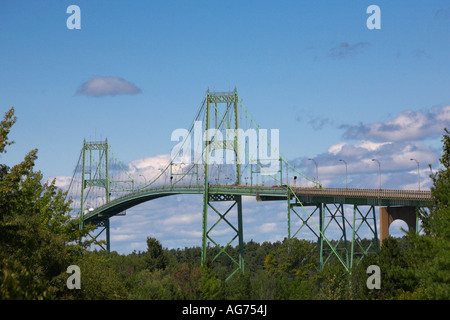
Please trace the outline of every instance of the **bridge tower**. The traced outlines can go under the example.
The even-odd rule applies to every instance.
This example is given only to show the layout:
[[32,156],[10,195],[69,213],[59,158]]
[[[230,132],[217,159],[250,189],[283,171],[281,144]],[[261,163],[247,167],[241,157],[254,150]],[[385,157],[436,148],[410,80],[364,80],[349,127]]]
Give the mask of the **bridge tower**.
[[[237,272],[244,272],[243,237],[242,208],[242,196],[234,194],[226,194],[215,192],[211,184],[209,174],[211,166],[214,165],[216,160],[210,161],[212,152],[221,150],[227,152],[231,151],[233,155],[233,164],[235,173],[234,184],[241,185],[241,176],[240,157],[238,143],[239,113],[238,115],[239,98],[236,88],[233,92],[212,93],[208,90],[206,94],[205,125],[204,124],[205,140],[203,157],[204,179],[203,204],[202,225],[202,247],[201,264],[204,265],[209,261],[214,261],[221,255],[227,255],[236,267],[236,268],[227,279]],[[216,227],[222,220],[225,224],[232,229],[234,234],[230,241],[224,246],[219,245],[213,238],[213,232]],[[216,256],[211,259],[207,258],[207,249],[209,241],[213,243],[219,250]],[[238,257],[231,256],[226,250],[236,238],[238,242]],[[217,213],[218,218],[213,225],[209,227],[208,222],[208,209],[212,209],[213,215]],[[227,204],[225,211],[220,212],[218,202]],[[223,134],[224,130],[234,132],[234,136],[230,137],[227,133]],[[237,214],[234,218],[230,217],[233,211]],[[217,185],[220,181],[217,178]],[[223,162],[218,164],[223,166]]]
[[[94,201],[92,197],[88,197],[91,192],[93,193],[96,188],[104,189],[104,199],[102,195],[101,197],[107,204],[110,200],[110,193],[109,164],[108,150],[109,150],[107,139],[103,141],[86,142],[84,139],[81,156],[82,157],[81,170],[81,187],[80,210],[80,214],[81,218],[80,223],[80,229],[84,228],[84,215],[93,209],[93,204],[88,201]],[[90,235],[96,244],[100,245],[105,250],[110,251],[110,225],[109,218],[106,218],[97,223],[97,227],[100,227],[98,234],[94,236]],[[105,231],[106,241],[106,248],[104,248],[98,237]]]

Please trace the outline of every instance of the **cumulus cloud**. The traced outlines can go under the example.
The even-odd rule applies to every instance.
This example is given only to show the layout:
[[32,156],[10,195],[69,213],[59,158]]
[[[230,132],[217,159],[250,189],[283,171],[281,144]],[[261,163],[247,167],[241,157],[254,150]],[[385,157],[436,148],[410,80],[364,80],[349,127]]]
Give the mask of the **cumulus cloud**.
[[133,234],[116,234],[118,235],[113,235],[111,236],[111,240],[115,242],[128,241],[133,240],[137,237]]
[[[169,217],[162,221],[162,224],[167,225],[191,225],[194,223],[201,223],[202,219],[202,215],[198,207],[192,207],[192,205],[189,209],[193,210],[192,211],[191,213],[179,214],[179,213]],[[186,209],[188,209],[184,203],[184,210],[185,208],[184,213]]]
[[342,59],[354,56],[360,53],[366,48],[371,45],[369,43],[365,42],[359,42],[354,44],[350,44],[347,42],[343,42],[330,49],[329,56],[336,59]]
[[[354,188],[377,188],[379,181],[379,168],[377,162],[371,160],[376,158],[381,164],[382,188],[397,189],[417,189],[417,163],[410,159],[416,159],[420,164],[421,188],[426,189],[431,185],[429,163],[434,168],[438,166],[439,151],[419,141],[407,141],[406,139],[397,141],[376,141],[364,139],[353,142],[343,141],[332,145],[324,152],[313,157],[318,165],[319,180],[324,187],[344,187],[346,182],[346,162],[347,166],[349,187]],[[310,178],[316,176],[315,166],[308,157],[293,159],[292,164],[301,172]],[[310,181],[298,181],[304,185],[310,185]]]
[[278,229],[277,223],[271,222],[266,223],[262,224],[260,228],[260,232],[265,233],[272,233],[279,230]]
[[157,155],[152,157],[148,157],[131,161],[127,166],[127,170],[129,174],[138,176],[142,175],[150,177],[155,176],[160,174],[160,169],[164,169],[170,162],[170,155],[166,154],[161,155]]
[[378,141],[409,141],[420,140],[428,138],[433,138],[442,135],[444,127],[450,127],[450,105],[443,107],[435,107],[428,111],[419,112],[408,110],[397,115],[393,120],[382,122],[377,122],[369,124],[349,125],[344,125],[340,127],[347,130],[344,133],[344,138],[351,139],[364,139]]
[[94,76],[89,80],[83,83],[77,91],[77,94],[93,97],[113,96],[120,95],[133,95],[138,94],[142,92],[140,88],[133,84],[123,79],[118,77],[106,76]]
[[46,182],[49,183],[51,183],[54,179],[55,183],[55,186],[64,190],[67,190],[72,180],[72,177],[68,176],[54,176],[56,177],[52,177],[48,178]]
[[337,161],[341,159],[345,160],[352,165],[352,172],[358,173],[373,172],[379,169],[372,163],[372,159],[376,158],[382,163],[386,171],[408,170],[416,165],[409,160],[412,158],[420,159],[422,163],[434,163],[437,158],[436,152],[429,147],[419,143],[403,142],[376,143],[368,141],[362,141],[355,144],[345,143],[336,154],[331,154],[327,153],[322,155],[323,162],[333,167],[339,165]]

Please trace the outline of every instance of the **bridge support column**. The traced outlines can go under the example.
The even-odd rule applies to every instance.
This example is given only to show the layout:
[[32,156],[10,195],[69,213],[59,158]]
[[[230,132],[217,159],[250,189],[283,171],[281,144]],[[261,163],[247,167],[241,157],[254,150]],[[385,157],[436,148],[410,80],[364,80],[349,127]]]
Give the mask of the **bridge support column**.
[[[357,265],[367,254],[379,251],[379,245],[377,227],[377,223],[375,213],[375,205],[367,206],[363,206],[353,205],[353,212],[352,237],[350,252],[350,263],[349,268],[351,269],[355,264]],[[361,238],[360,234],[364,231],[372,235],[371,239]]]
[[[109,159],[109,148],[107,138],[105,141],[83,142],[82,153],[81,176],[80,221],[80,229],[83,229],[85,225],[85,213],[91,210],[98,198],[103,198],[106,204],[110,202],[110,194]],[[109,217],[96,224],[101,228],[96,236],[89,235],[94,241],[94,243],[99,245],[104,250],[110,251],[110,224]],[[106,248],[96,239],[105,231]],[[94,199],[92,198],[96,188],[104,189],[104,196],[100,194]]]
[[[202,258],[202,266],[207,262],[207,241],[211,241],[215,245],[219,252],[212,258],[211,262],[214,262],[217,258],[223,254],[225,255],[235,264],[236,268],[234,269],[226,280],[230,279],[237,271],[244,272],[243,236],[242,207],[242,197],[239,195],[209,194],[207,203],[205,204],[205,209],[203,217]],[[225,222],[234,232],[234,235],[231,239],[225,246],[221,246],[210,234],[221,221]],[[208,207],[214,211],[220,218],[208,229],[207,222],[207,209]],[[226,249],[237,239],[238,243],[238,257],[233,257]],[[224,213],[221,213],[219,209],[213,202],[223,202],[232,202],[230,206],[226,209]],[[237,226],[232,223],[232,219],[229,215],[232,211],[234,207],[237,212]]]
[[[323,230],[322,215],[323,213],[322,208],[322,204],[312,205],[314,204],[302,204],[297,201],[291,202],[290,195],[286,198],[288,203],[287,208],[288,232],[288,239],[295,238],[304,227],[308,228],[317,238],[319,244],[321,241],[321,231]],[[292,228],[292,224],[291,213],[293,213],[301,222],[300,226],[293,232]],[[312,217],[315,215],[319,221],[320,227],[319,226],[320,231],[314,226],[314,222],[312,221]],[[306,207],[315,207],[311,214],[306,213]],[[300,210],[296,209],[300,207]],[[313,224],[312,226],[309,223]]]
[[[321,234],[320,242],[321,250],[321,260],[320,269],[322,270],[326,263],[333,256],[337,257],[348,269],[349,263],[349,256],[347,239],[346,228],[346,221],[344,213],[344,206],[342,203],[338,204],[329,204],[323,203],[323,212],[322,221],[320,222]],[[335,242],[334,244],[325,237],[325,233],[331,224],[338,230],[337,232],[340,236]]]
[[[205,100],[206,105],[205,110],[205,132],[206,136],[205,140],[204,159],[204,181],[203,204],[202,243],[202,266],[207,260],[207,242],[211,241],[219,251],[212,260],[213,261],[223,254],[229,257],[237,267],[226,280],[230,279],[237,271],[244,272],[243,237],[242,208],[242,196],[233,194],[223,194],[213,191],[214,187],[210,186],[209,175],[209,166],[216,163],[209,161],[211,151],[233,151],[235,168],[235,185],[241,185],[240,150],[238,145],[239,139],[239,134],[238,95],[236,89],[232,92],[224,93],[210,93],[208,90]],[[210,235],[211,231],[222,221],[226,223],[235,233],[234,237],[224,246],[220,246]],[[238,258],[234,257],[227,252],[227,249],[236,238],[238,241]],[[208,230],[208,209],[211,209],[220,217]],[[220,201],[232,203],[227,209],[221,213],[218,206],[214,203]],[[229,214],[234,207],[237,212],[236,219],[233,224]],[[220,112],[219,104],[227,104],[224,112]],[[226,133],[221,135],[227,137],[223,141],[219,134],[226,129]],[[229,130],[234,130],[234,137],[229,137]],[[231,117],[234,117],[234,126],[232,123]],[[220,183],[219,176],[216,184]]]
[[417,231],[417,218],[416,207],[402,206],[404,207],[380,207],[380,246],[384,238],[385,240],[389,235],[389,228],[392,222],[398,219],[405,221],[407,223],[409,230]]
[[[99,246],[102,250],[106,250],[109,254],[110,252],[110,222],[109,218],[108,218],[96,224],[97,227],[95,231],[99,231],[96,235],[88,234],[88,236],[92,239],[94,244]],[[104,232],[105,232],[105,236],[104,240],[100,240],[99,238],[103,233]],[[105,243],[106,247],[102,245]]]
[[[300,231],[307,227],[317,238],[317,243],[319,254],[320,269],[322,270],[331,258],[337,258],[349,272],[362,258],[368,254],[379,250],[379,244],[374,205],[366,206],[353,205],[352,215],[354,221],[348,221],[347,217],[351,216],[350,212],[344,213],[345,209],[350,210],[351,206],[340,203],[307,203],[303,204],[296,200],[295,202],[291,201],[290,192],[287,196],[288,226],[288,238],[290,239],[299,235]],[[296,230],[292,230],[292,221],[291,217],[296,217],[300,220],[300,225]],[[368,233],[373,236],[368,239],[362,238],[362,233]],[[307,212],[306,207],[310,208]],[[302,210],[298,210],[300,206]]]
[[[296,200],[293,204],[288,193],[288,238],[290,239],[297,236],[303,227],[307,227],[317,238],[317,244],[319,247],[319,255],[320,269],[322,270],[330,258],[333,256],[337,257],[347,268],[349,264],[348,253],[348,244],[346,232],[346,222],[344,214],[344,208],[343,204],[336,204],[332,205],[324,203],[308,203],[304,205]],[[341,230],[339,239],[333,243],[328,240],[325,234],[329,227],[336,227]],[[291,231],[291,213],[294,213],[301,222],[301,224],[294,234]],[[306,207],[314,208],[311,213],[306,210]],[[296,210],[296,207],[300,207],[304,210]],[[318,222],[317,224],[314,220]]]

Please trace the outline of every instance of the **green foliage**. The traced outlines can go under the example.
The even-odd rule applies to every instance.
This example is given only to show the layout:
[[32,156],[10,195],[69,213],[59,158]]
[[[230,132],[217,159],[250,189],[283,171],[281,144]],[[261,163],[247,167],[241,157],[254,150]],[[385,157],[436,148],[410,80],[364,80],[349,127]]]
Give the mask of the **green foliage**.
[[225,283],[223,279],[219,279],[213,272],[211,266],[206,266],[202,268],[202,276],[200,280],[200,288],[201,294],[200,299],[205,300],[214,300],[225,299],[224,292],[225,294]]
[[307,278],[311,273],[315,272],[317,261],[317,255],[314,251],[314,245],[307,241],[294,238],[290,239],[285,238],[281,246],[275,251],[268,254],[264,262],[266,270],[272,273],[277,274],[292,275],[301,278]]
[[168,263],[168,259],[162,247],[162,246],[158,240],[154,238],[148,237],[147,240],[147,253],[146,257],[147,267],[150,271],[154,271],[156,269],[161,269],[161,270],[165,269]]
[[443,154],[440,160],[442,168],[432,175],[433,184],[431,191],[433,198],[433,203],[429,206],[428,211],[421,211],[421,216],[423,223],[424,236],[411,236],[411,240],[414,245],[414,249],[412,252],[412,260],[415,266],[415,273],[419,283],[415,291],[410,296],[405,294],[405,298],[411,297],[425,299],[450,299],[450,193],[450,133],[446,128],[442,139],[443,145]]
[[77,294],[76,298],[81,299],[110,300],[121,299],[125,299],[127,295],[124,283],[120,278],[119,274],[112,266],[106,252],[97,253],[96,251],[83,256],[77,263],[81,270],[82,280],[81,285],[83,290],[71,290],[73,294]]
[[[395,299],[405,292],[411,291],[416,285],[412,261],[410,259],[410,251],[401,249],[400,241],[409,241],[406,239],[400,240],[390,237],[383,241],[382,249],[376,254],[365,257],[352,273],[352,281],[353,287],[352,294],[357,299],[377,299],[382,300],[391,299]],[[380,267],[381,277],[381,289],[368,289],[366,285],[366,281],[368,277],[366,271],[369,265],[376,265]]]
[[87,253],[78,259],[75,264],[80,267],[81,279],[81,289],[68,289],[66,285],[68,274],[62,274],[54,281],[53,286],[56,290],[51,299],[82,300],[111,300],[126,299],[128,296],[125,284],[120,275],[114,267],[111,257],[105,252],[99,252],[96,251]]
[[[86,248],[82,245],[74,243],[88,230],[80,231],[77,223],[69,217],[69,203],[65,198],[65,194],[56,188],[54,182],[42,184],[42,173],[33,171],[37,155],[36,149],[29,152],[22,162],[10,168],[3,164],[0,168],[0,299],[42,299],[54,296],[59,289],[51,285],[66,269],[76,258],[75,252],[79,254]],[[12,144],[8,139],[8,134],[16,119],[12,107],[0,124],[0,153],[6,153],[6,147]]]
[[[312,294],[312,298],[320,300],[347,300],[351,298],[351,292],[349,276],[348,272],[344,268],[339,262],[338,264],[334,265],[327,264],[321,272],[316,274],[310,279],[311,287],[314,288],[314,292]],[[363,280],[365,284],[365,279],[363,279]]]
[[45,298],[47,294],[47,285],[36,275],[27,270],[21,263],[10,259],[2,259],[0,262],[0,298],[6,300],[18,300],[27,299],[25,300],[36,299],[41,300]]
[[6,112],[4,116],[4,120],[0,123],[0,154],[2,153],[6,153],[5,147],[10,145],[14,143],[13,141],[9,141],[8,139],[8,135],[10,131],[11,128],[17,120],[17,117],[14,116],[15,111],[12,107],[8,112]]

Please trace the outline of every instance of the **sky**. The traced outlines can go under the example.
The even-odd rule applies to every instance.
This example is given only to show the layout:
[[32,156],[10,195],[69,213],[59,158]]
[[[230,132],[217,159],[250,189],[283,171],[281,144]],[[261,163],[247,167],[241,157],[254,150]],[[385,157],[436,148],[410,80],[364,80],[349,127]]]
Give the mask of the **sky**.
[[[348,165],[347,186],[358,188],[378,188],[379,172],[383,189],[418,189],[418,172],[422,190],[430,189],[430,168],[438,170],[443,129],[450,126],[450,6],[447,0],[413,1],[352,0],[334,1],[271,1],[267,0],[115,1],[8,0],[0,2],[0,110],[2,114],[14,106],[18,119],[9,136],[15,142],[0,159],[9,166],[20,162],[29,150],[39,148],[36,170],[41,170],[45,179],[55,178],[63,189],[75,167],[84,140],[107,139],[121,161],[137,171],[156,166],[169,155],[174,145],[170,135],[176,128],[188,128],[207,90],[227,92],[236,88],[245,106],[261,128],[280,129],[280,153],[301,172],[310,177],[317,175],[311,159],[316,160],[319,179],[325,187],[346,187],[344,159]],[[157,237],[166,248],[201,245],[201,197],[182,195],[148,202],[129,210],[126,216],[111,219],[112,249],[122,253],[146,249],[146,236]],[[286,203],[257,203],[252,199],[244,199],[244,241],[278,241],[287,235]],[[379,29],[369,29],[367,21],[375,16],[366,10],[371,4],[379,7]],[[80,20],[74,19],[74,11],[66,9],[72,5],[78,6]],[[380,168],[373,161],[374,157],[380,162]],[[78,22],[80,28],[70,28]]]

